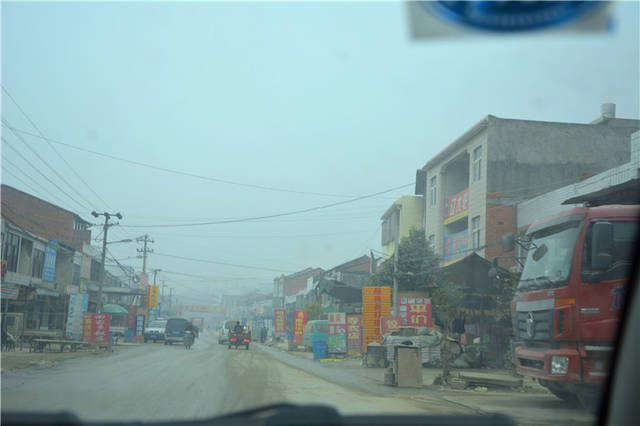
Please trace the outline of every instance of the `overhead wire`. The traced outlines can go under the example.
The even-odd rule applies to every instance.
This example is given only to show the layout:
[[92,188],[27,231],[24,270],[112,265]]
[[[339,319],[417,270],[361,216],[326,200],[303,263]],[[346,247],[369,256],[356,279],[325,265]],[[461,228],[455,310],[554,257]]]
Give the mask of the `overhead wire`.
[[182,227],[207,226],[212,225],[236,223],[256,221],[280,217],[295,215],[329,208],[355,202],[398,190],[415,184],[411,183],[391,188],[386,190],[349,199],[324,205],[291,211],[267,215],[241,218],[215,221],[177,224],[161,224],[139,225],[120,225],[129,228],[159,228]]
[[104,206],[109,207],[107,202],[101,197],[71,165],[58,151],[55,147],[44,134],[31,118],[10,93],[4,85],[2,85],[2,89],[9,98],[22,114],[35,130],[39,133],[40,137],[46,141],[51,148],[56,154],[66,165],[77,178],[81,182],[83,183],[96,198],[102,202]]
[[17,148],[13,147],[11,143],[9,143],[2,135],[1,139],[5,144],[7,146],[12,150],[19,156],[30,166],[46,180],[50,183],[66,196],[78,206],[84,211],[87,207],[83,205],[73,197],[67,193],[67,192],[54,182],[47,176],[21,153]]
[[86,204],[84,208],[90,207],[87,210],[95,209],[92,202],[91,202],[81,193],[62,176],[60,172],[55,168],[34,149],[20,134],[16,132],[10,127],[6,124],[7,122],[5,118],[2,118],[2,122],[7,126],[17,139],[21,141],[35,156],[39,158],[42,163],[50,170],[68,187],[80,197]]
[[[53,139],[46,139],[50,142],[88,153],[117,161],[123,162],[168,173],[219,183],[269,191],[298,194],[330,197],[343,198],[349,198],[353,195],[307,191],[295,190],[270,186],[246,183],[224,179],[201,175],[196,173],[189,172],[158,166],[151,164],[119,157],[114,155],[103,153]],[[14,128],[15,131],[38,138],[43,137],[33,133],[22,129]]]
[[246,265],[221,262],[211,260],[194,258],[190,257],[174,255],[170,254],[166,254],[154,252],[154,254],[158,256],[176,259],[198,262],[205,263],[242,268],[247,269],[260,270],[280,273],[285,272],[291,272],[284,269],[278,269]]

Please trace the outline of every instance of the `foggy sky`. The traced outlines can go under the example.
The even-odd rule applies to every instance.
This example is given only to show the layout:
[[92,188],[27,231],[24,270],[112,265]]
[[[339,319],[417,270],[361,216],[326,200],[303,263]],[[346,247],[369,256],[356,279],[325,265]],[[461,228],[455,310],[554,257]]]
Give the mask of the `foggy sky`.
[[[531,36],[524,39],[441,40],[414,42],[409,37],[405,6],[399,3],[191,3],[113,3],[14,4],[2,2],[2,83],[48,138],[116,156],[211,177],[296,191],[358,196],[413,182],[417,168],[489,113],[500,117],[587,123],[600,116],[600,103],[615,102],[618,117],[639,118],[638,4],[618,4],[612,33],[558,38]],[[379,197],[316,212],[261,221],[188,228],[112,228],[109,241],[150,233],[156,253],[268,268],[287,273],[310,266],[328,268],[380,248],[380,217],[397,196],[414,193],[411,187]],[[316,206],[347,199],[343,197],[277,192],[204,181],[136,167],[59,146],[55,147],[109,205],[102,203],[72,174],[44,141],[25,135],[29,142],[101,211],[122,212],[122,225],[168,224],[265,215]],[[206,301],[211,293],[258,288],[269,291],[275,272],[199,263],[152,254],[148,267],[214,277],[209,281],[160,273],[184,301]],[[7,97],[2,98],[2,116],[15,127],[35,131]],[[115,244],[109,248],[116,258],[135,256],[136,244]],[[2,154],[39,179],[14,153],[4,148]],[[27,155],[29,150],[3,127],[3,136]],[[90,210],[82,210],[67,200],[63,206],[92,221]],[[22,184],[3,172],[3,182],[29,192]],[[44,181],[43,192],[65,197]],[[140,270],[140,259],[122,260]]]

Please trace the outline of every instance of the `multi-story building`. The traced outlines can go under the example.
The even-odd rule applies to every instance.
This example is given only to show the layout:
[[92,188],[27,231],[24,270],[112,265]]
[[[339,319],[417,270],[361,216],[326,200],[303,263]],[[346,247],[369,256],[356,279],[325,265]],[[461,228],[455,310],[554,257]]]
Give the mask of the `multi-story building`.
[[381,218],[382,224],[382,239],[381,243],[387,256],[393,256],[395,249],[395,241],[400,242],[403,238],[407,237],[412,229],[422,229],[424,220],[424,205],[423,196],[403,196],[396,200],[387,210]]
[[503,254],[498,240],[504,233],[517,231],[516,207],[518,203],[630,161],[629,136],[640,128],[640,120],[615,119],[615,105],[603,104],[601,118],[586,124],[505,119],[488,115],[425,164],[418,174],[416,193],[424,196],[426,235],[433,243],[446,266],[474,252],[490,260]]

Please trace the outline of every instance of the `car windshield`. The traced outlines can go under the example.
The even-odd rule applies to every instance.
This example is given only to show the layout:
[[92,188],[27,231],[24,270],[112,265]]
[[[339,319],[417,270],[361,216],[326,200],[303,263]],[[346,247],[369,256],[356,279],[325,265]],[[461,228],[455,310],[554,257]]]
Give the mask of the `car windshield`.
[[535,289],[554,288],[567,285],[573,261],[573,257],[576,245],[580,222],[574,220],[537,231],[529,236],[527,256],[518,287],[519,291]]
[[[635,229],[640,218],[640,1],[284,1],[264,0],[28,1],[4,0],[0,6],[0,261],[0,327],[2,332],[0,414],[69,413],[92,423],[188,423],[276,404],[325,405],[344,415],[480,416],[467,424],[491,423],[490,414],[506,415],[517,424],[588,425],[605,422],[595,412],[610,380],[620,324],[638,251]],[[286,410],[278,405],[264,417]]]

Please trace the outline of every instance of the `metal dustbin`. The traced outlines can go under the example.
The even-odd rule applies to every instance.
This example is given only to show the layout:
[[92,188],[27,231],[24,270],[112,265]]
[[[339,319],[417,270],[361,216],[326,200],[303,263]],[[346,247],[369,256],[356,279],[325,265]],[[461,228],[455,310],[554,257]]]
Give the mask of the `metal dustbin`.
[[386,347],[379,344],[370,344],[367,346],[366,363],[366,367],[377,368],[382,368],[386,367],[387,363],[387,351]]
[[393,369],[395,382],[398,387],[417,387],[419,388],[423,386],[422,365],[422,352],[420,347],[414,346],[399,345],[394,347],[394,362]]
[[126,330],[124,334],[124,338],[127,343],[133,342],[134,338],[134,331],[132,330]]
[[323,341],[316,341],[312,343],[313,354],[313,358],[314,360],[321,359],[326,359],[327,357],[327,343]]

